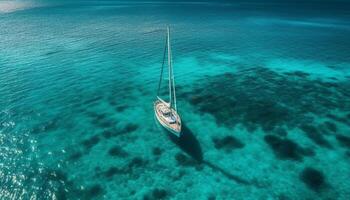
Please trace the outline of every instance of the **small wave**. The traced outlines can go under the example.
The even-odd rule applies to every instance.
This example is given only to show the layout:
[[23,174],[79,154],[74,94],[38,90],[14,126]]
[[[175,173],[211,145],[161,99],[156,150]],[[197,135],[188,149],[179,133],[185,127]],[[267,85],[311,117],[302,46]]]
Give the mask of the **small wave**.
[[349,29],[350,25],[341,21],[333,19],[325,19],[315,20],[311,19],[297,20],[281,19],[275,18],[277,19],[271,18],[253,18],[249,20],[256,24],[261,25],[280,25],[299,26],[309,27],[326,28],[334,28]]

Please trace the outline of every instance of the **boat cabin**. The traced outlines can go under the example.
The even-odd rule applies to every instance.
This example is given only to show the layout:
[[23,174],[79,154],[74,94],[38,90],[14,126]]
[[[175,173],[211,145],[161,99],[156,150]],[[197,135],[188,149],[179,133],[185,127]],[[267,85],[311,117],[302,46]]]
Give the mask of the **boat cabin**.
[[177,123],[176,122],[176,118],[168,107],[164,106],[161,106],[159,110],[161,111],[161,113],[166,121],[171,124]]

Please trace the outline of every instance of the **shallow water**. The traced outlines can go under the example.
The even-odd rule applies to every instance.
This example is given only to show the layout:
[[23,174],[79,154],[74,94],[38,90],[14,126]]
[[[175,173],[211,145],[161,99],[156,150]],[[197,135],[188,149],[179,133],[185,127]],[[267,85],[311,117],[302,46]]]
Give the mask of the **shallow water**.
[[[319,8],[320,13],[308,7],[288,9],[284,6],[263,8],[259,5],[200,3],[176,3],[172,4],[150,3],[134,4],[106,2],[102,5],[97,3],[63,4],[44,4],[0,13],[0,182],[0,197],[6,199],[91,199],[144,199],[350,199],[350,149],[350,37],[349,15],[342,9]],[[165,39],[165,28],[168,23],[172,29],[172,45],[179,112],[184,123],[183,137],[179,140],[168,135],[154,120],[152,103],[156,93]]]

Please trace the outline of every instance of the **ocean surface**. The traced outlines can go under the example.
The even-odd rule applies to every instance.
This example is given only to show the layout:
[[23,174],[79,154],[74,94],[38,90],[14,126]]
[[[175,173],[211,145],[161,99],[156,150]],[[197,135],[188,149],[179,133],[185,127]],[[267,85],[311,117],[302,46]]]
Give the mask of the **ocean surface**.
[[[253,199],[276,199],[280,200],[297,199],[350,199],[350,12],[346,7],[311,4],[284,4],[266,3],[262,4],[185,2],[179,3],[126,3],[109,1],[72,3],[26,2],[15,1],[6,6],[6,1],[0,3],[0,199]],[[157,124],[154,118],[153,103],[156,95],[165,41],[167,24],[171,27],[171,36],[178,109],[183,121],[183,136],[179,139],[173,138]]]

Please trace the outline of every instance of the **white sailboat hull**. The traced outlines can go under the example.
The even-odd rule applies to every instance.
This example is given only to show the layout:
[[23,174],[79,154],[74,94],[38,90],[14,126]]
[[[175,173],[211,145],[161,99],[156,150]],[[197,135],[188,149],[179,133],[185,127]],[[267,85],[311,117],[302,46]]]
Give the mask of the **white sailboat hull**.
[[172,115],[172,119],[169,119],[169,117],[167,117],[161,112],[162,108],[167,108],[169,109],[168,105],[166,102],[158,100],[157,99],[154,103],[154,109],[157,120],[166,130],[178,137],[182,136],[181,135],[181,121],[180,117],[177,112],[173,109],[170,109],[171,115]]

